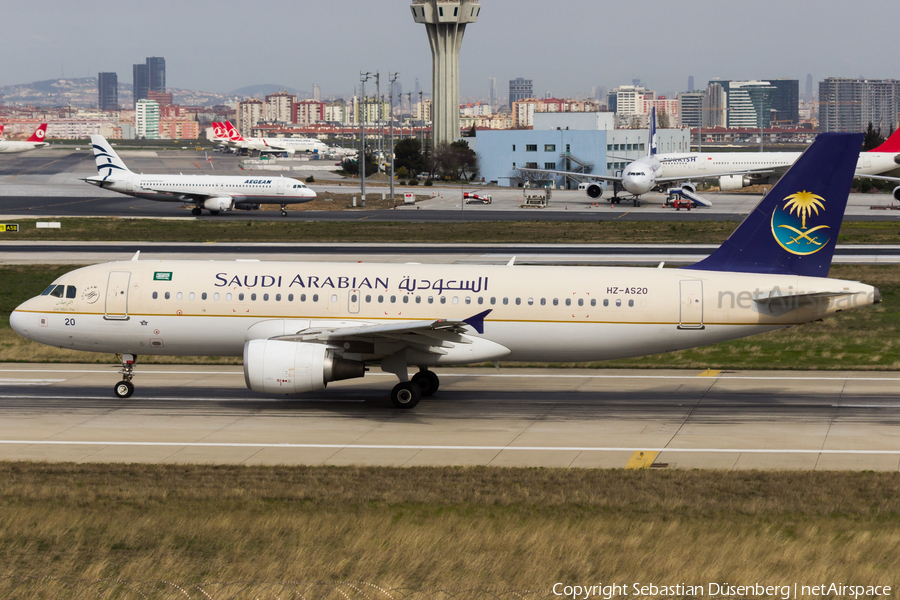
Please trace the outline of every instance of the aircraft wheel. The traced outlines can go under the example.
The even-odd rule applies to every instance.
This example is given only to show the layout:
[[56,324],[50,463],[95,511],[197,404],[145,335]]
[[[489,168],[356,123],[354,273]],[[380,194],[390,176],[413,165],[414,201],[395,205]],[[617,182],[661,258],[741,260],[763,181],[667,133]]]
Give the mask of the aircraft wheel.
[[428,370],[421,370],[412,377],[411,381],[419,386],[422,397],[428,397],[433,395],[439,388],[439,377],[434,373]]
[[194,216],[200,216],[202,212],[200,208],[198,207],[196,207],[191,210],[191,214]]
[[129,381],[124,380],[117,383],[114,387],[114,393],[118,398],[123,399],[130,397],[134,392],[134,385]]
[[391,391],[391,402],[396,408],[403,409],[410,409],[416,406],[419,402],[422,396],[419,385],[411,381],[398,383]]
[[210,215],[214,216],[219,214],[221,212],[217,210],[211,210],[210,213]]
[[287,215],[287,211],[282,210],[281,212],[281,216],[284,217],[288,216]]

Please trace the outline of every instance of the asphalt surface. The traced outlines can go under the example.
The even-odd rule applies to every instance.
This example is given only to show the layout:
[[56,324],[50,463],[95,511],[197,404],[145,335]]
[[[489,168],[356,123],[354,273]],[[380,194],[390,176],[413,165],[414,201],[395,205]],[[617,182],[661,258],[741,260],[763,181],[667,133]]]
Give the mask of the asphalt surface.
[[573,467],[718,468],[900,470],[900,442],[895,434],[900,421],[900,376],[894,373],[804,372],[730,372],[528,369],[442,369],[440,391],[411,410],[393,409],[387,393],[396,380],[375,370],[363,379],[330,384],[328,389],[294,398],[267,397],[245,389],[241,367],[139,365],[135,379],[137,390],[127,401],[113,398],[112,387],[119,377],[111,365],[0,365],[0,459],[96,462],[279,464],[466,465]]

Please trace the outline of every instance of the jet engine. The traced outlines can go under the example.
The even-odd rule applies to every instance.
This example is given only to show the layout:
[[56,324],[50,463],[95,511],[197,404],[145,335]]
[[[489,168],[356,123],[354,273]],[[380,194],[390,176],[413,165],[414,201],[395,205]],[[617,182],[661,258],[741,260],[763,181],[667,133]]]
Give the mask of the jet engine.
[[323,345],[300,342],[266,339],[248,341],[244,347],[243,359],[245,380],[248,389],[259,392],[281,394],[295,394],[324,389],[328,382],[361,377],[365,374],[365,365],[361,362],[348,360],[335,356],[333,350]]
[[203,208],[212,212],[219,212],[233,210],[234,206],[234,200],[229,197],[224,197],[220,198],[210,198],[203,201]]
[[589,183],[585,189],[586,193],[590,198],[595,199],[601,197],[603,190],[602,186],[597,183]]
[[725,192],[739,190],[746,186],[750,185],[749,177],[742,175],[730,175],[728,176],[723,176],[719,178],[719,183],[720,191]]
[[900,186],[894,188],[893,192],[893,196],[895,200],[900,201]]

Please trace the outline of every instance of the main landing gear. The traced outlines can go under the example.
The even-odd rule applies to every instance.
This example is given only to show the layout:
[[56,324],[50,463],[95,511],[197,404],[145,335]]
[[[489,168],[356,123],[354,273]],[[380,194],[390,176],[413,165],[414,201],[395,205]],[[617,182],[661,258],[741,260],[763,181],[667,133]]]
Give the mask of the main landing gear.
[[198,207],[196,207],[191,210],[191,214],[194,216],[199,216],[202,214],[202,210]]
[[134,375],[134,365],[136,361],[136,356],[131,354],[117,355],[122,364],[122,369],[118,372],[123,376],[123,380],[117,383],[114,387],[114,393],[118,398],[123,399],[130,397],[134,392],[134,385],[131,383]]
[[415,407],[423,397],[428,397],[434,394],[437,390],[440,384],[438,376],[434,373],[424,368],[420,368],[420,371],[413,376],[410,381],[400,382],[391,390],[391,399],[392,403],[396,408],[407,409]]
[[281,204],[281,215],[282,217],[286,217],[287,216],[286,205],[287,204]]

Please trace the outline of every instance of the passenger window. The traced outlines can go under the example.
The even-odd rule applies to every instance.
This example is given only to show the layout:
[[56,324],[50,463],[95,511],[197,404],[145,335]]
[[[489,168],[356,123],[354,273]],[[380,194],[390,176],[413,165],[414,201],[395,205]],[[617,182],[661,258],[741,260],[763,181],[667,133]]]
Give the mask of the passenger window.
[[471,297],[466,297],[465,300],[465,304],[471,304]]
[[584,300],[582,299],[578,299],[578,306],[580,307],[584,305]]
[[384,301],[384,297],[383,295],[379,295],[377,299],[378,303],[383,303]]
[[402,299],[403,303],[408,303],[409,301],[409,297],[407,296],[403,296]]
[[239,301],[243,301],[245,296],[244,293],[239,293],[238,295],[238,299]]
[[182,292],[178,292],[176,295],[176,299],[178,300],[182,300],[183,298],[183,294]]
[[300,300],[301,302],[305,302],[306,300],[306,296],[305,294],[301,294],[300,296]]
[[287,299],[288,302],[293,302],[294,298],[294,295],[292,294],[288,294]]
[[591,299],[590,305],[593,307],[596,306],[596,299]]
[[540,306],[545,306],[546,304],[546,300],[545,298],[541,298],[540,304],[542,305]]
[[195,293],[191,292],[190,294],[189,292],[189,298],[190,300],[194,300],[195,298]]
[[421,303],[421,296],[416,296],[415,301],[417,304]]
[[208,293],[204,292],[201,295],[201,299],[203,300],[207,300],[207,294]]
[[572,299],[568,298],[565,301],[565,305],[567,306],[571,306],[571,300]]
[[275,301],[281,301],[282,297],[281,294],[276,294],[275,297]]
[[353,293],[355,294],[351,294],[351,302],[355,303],[358,301],[358,297],[357,294]]
[[502,301],[503,306],[504,305],[508,305],[509,302],[507,297],[504,297]]
[[477,302],[480,305],[482,305],[484,301],[483,297],[478,297]]
[[557,298],[554,298],[552,302],[553,306],[557,306],[559,301],[558,300]]
[[226,301],[231,301],[233,297],[231,293],[226,293]]
[[532,298],[528,298],[527,300],[527,304],[530,306],[534,304],[534,299]]
[[64,293],[64,287],[66,287],[62,285],[58,285],[54,287],[54,288],[50,293],[51,296],[59,298],[62,298]]
[[170,299],[170,292],[166,291],[164,296],[166,300]]
[[442,296],[440,296],[440,303],[442,304],[446,304],[446,297]]
[[616,307],[621,307],[622,303],[621,299],[617,299],[616,302]]
[[77,293],[76,287],[72,286],[67,286],[66,289],[66,298],[69,299],[73,299],[76,297],[76,293]]
[[428,302],[429,304],[433,304],[434,302],[434,298],[431,296],[428,297]]
[[455,296],[452,298],[452,302],[454,305],[458,304],[459,300],[459,298]]
[[257,297],[257,295],[256,293],[252,293],[250,298],[252,302],[253,301],[256,301]]
[[220,295],[217,291],[215,294],[214,292],[213,299],[216,301],[220,300]]
[[629,299],[628,304],[629,307],[633,307],[634,305],[634,301],[633,299]]
[[336,294],[332,294],[331,298],[331,302],[335,304],[338,300],[338,296]]
[[516,305],[520,305],[521,304],[521,300],[518,296],[516,299],[515,297],[515,303]]
[[367,303],[371,302],[371,295],[366,295],[365,298],[365,302]]
[[490,299],[490,303],[491,305],[495,305],[496,303],[496,299],[495,297],[491,297]]
[[609,301],[608,299],[604,299],[603,301],[603,305],[604,307],[608,307],[609,305]]
[[158,300],[158,292],[155,292],[155,290],[152,294],[152,299],[156,300],[157,298]]
[[264,294],[263,295],[263,301],[268,301],[269,299],[269,295],[270,294],[266,293]]
[[314,302],[318,302],[319,298],[318,294],[314,294],[312,297],[312,301]]
[[396,296],[392,295],[391,297],[390,295],[390,303],[396,303]]

